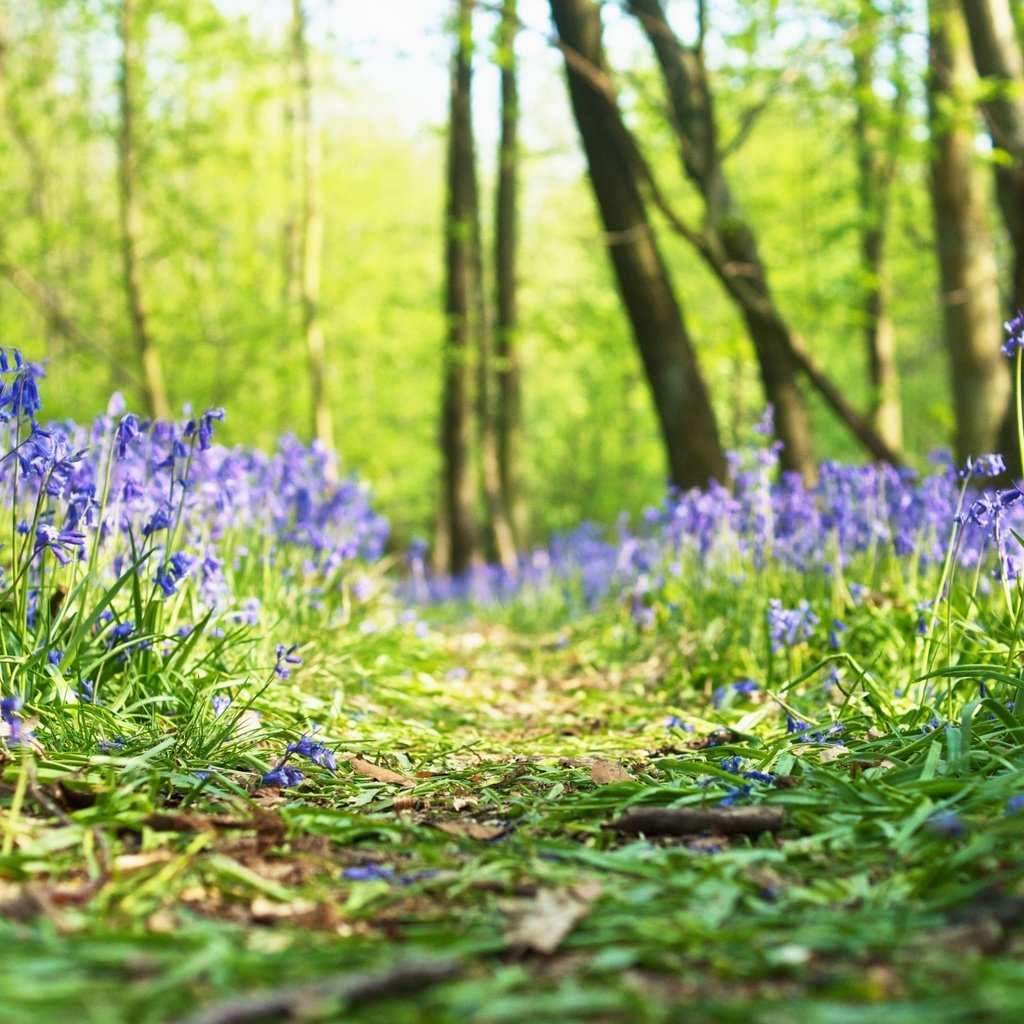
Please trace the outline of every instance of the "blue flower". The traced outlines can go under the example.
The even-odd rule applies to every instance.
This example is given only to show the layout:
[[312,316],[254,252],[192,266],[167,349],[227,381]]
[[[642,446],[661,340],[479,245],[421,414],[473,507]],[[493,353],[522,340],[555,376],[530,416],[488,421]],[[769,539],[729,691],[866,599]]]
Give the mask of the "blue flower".
[[48,523],[42,523],[37,526],[36,533],[36,545],[32,556],[37,555],[47,549],[52,552],[61,566],[66,566],[70,562],[72,555],[82,555],[87,536],[81,531],[69,529],[60,530]]
[[348,880],[359,881],[367,881],[378,880],[391,881],[396,876],[391,868],[373,863],[369,863],[361,866],[350,867],[343,870],[342,877]]
[[959,479],[964,479],[970,476],[979,477],[996,477],[1006,472],[1006,466],[1002,455],[997,453],[988,453],[979,456],[975,459],[968,458],[966,465],[958,473]]
[[223,714],[232,703],[231,698],[224,695],[216,695],[211,698],[211,702],[215,716],[218,717]]
[[7,726],[7,730],[0,730],[0,737],[3,737],[9,746],[17,745],[34,739],[33,733],[25,729],[21,719],[17,713],[21,706],[21,700],[14,696],[10,696],[0,699],[0,722]]
[[171,596],[177,593],[177,585],[187,573],[191,567],[193,561],[191,557],[182,552],[178,552],[158,568],[154,581],[162,589],[164,596]]
[[1004,813],[1008,816],[1024,809],[1024,794],[1011,797],[1007,803]]
[[937,836],[950,839],[958,838],[964,834],[966,829],[959,815],[953,810],[946,809],[937,811],[928,818],[927,823],[929,830]]
[[172,511],[169,506],[164,505],[157,509],[150,517],[146,524],[144,524],[142,531],[143,536],[147,537],[155,532],[167,529],[172,523]]
[[1019,351],[1024,349],[1024,311],[1019,311],[1012,319],[1003,325],[1009,337],[1001,347],[1002,353],[1009,357],[1013,356]]
[[286,757],[291,754],[296,753],[309,759],[315,764],[327,768],[332,771],[337,771],[337,763],[333,752],[323,744],[312,739],[309,735],[304,735],[300,740],[289,745],[286,750]]
[[724,797],[718,801],[718,807],[724,807],[731,806],[751,793],[752,789],[751,785],[731,786]]
[[282,764],[264,774],[261,778],[261,785],[285,788],[298,785],[304,778],[303,772],[290,766]]
[[[12,418],[18,420],[31,420],[35,414],[42,406],[36,381],[44,376],[43,368],[35,364],[25,362],[18,350],[11,350],[14,361],[13,378],[10,382],[0,379],[0,422],[9,422]],[[0,349],[0,372],[5,373],[13,372],[6,350]]]
[[199,418],[198,422],[194,419],[190,419],[184,429],[184,436],[189,438],[198,433],[198,445],[200,450],[206,450],[210,447],[210,443],[213,435],[213,420],[224,421],[225,413],[223,409],[219,409],[208,410]]
[[126,414],[120,421],[115,431],[115,450],[118,460],[126,459],[130,448],[138,445],[142,437],[138,419],[134,414]]
[[281,680],[287,680],[290,676],[290,672],[289,665],[302,665],[302,659],[293,654],[298,648],[298,643],[295,643],[286,648],[284,644],[278,644],[276,648],[276,662],[274,670]]

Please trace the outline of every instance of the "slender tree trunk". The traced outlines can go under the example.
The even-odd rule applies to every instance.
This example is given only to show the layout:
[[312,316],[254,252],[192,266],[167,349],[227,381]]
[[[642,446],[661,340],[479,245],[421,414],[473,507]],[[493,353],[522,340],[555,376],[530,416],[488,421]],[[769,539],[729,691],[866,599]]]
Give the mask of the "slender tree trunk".
[[118,139],[119,196],[123,279],[133,347],[142,383],[142,396],[148,414],[165,420],[171,416],[159,354],[150,335],[140,264],[141,209],[137,192],[138,180],[138,159],[135,128],[136,77],[139,72],[139,58],[136,52],[139,28],[135,0],[122,0],[119,16],[119,32],[121,47],[118,88],[120,117]]
[[466,168],[470,183],[471,221],[472,296],[473,302],[470,321],[477,357],[477,419],[481,476],[487,512],[486,526],[494,544],[494,552],[500,565],[510,573],[518,567],[516,544],[506,505],[501,469],[501,450],[498,426],[498,384],[495,356],[494,332],[489,307],[484,271],[479,194],[476,171],[475,145],[471,136],[472,164]]
[[1000,352],[1000,308],[995,250],[987,215],[984,183],[974,146],[975,134],[971,103],[975,82],[965,25],[956,0],[930,0],[928,100],[932,143],[931,194],[937,237],[946,342],[950,356],[956,423],[956,454],[959,461],[993,451],[1008,402],[1010,383],[1005,359]]
[[327,396],[325,342],[320,312],[320,295],[323,237],[320,186],[320,133],[316,114],[307,31],[307,16],[302,0],[292,0],[292,43],[297,83],[297,133],[302,161],[301,178],[300,247],[302,328],[307,352],[313,434],[326,451],[334,451],[334,435],[331,411]]
[[473,315],[476,293],[474,248],[476,235],[475,160],[471,108],[472,50],[472,20],[474,0],[456,0],[456,42],[451,71],[450,114],[447,167],[447,204],[445,218],[445,306],[447,330],[443,354],[442,412],[441,419],[442,492],[435,552],[436,567],[457,576],[482,559],[476,512],[475,489],[471,452],[473,415]]
[[[889,282],[885,249],[891,189],[896,167],[898,148],[902,141],[902,125],[906,91],[901,80],[894,82],[898,93],[887,110],[875,89],[876,57],[882,41],[882,16],[874,0],[858,0],[856,30],[852,45],[855,107],[854,133],[858,172],[859,227],[862,282],[862,317],[871,391],[871,417],[876,430],[896,450],[902,446],[902,418],[894,328],[889,309]],[[897,36],[893,46],[898,49],[901,41]],[[882,123],[887,117],[889,121],[888,131]]]
[[671,482],[679,488],[703,486],[713,479],[726,480],[727,466],[709,396],[666,267],[656,243],[641,194],[627,132],[610,87],[598,90],[590,74],[580,68],[580,59],[604,81],[608,80],[599,9],[592,0],[550,0],[551,10],[563,48],[573,111],[587,157],[590,178],[601,214],[617,282],[650,385],[667,452]]
[[743,216],[726,177],[717,135],[711,91],[701,46],[685,47],[669,24],[660,0],[630,0],[629,9],[638,19],[654,49],[665,84],[679,142],[684,170],[699,190],[705,203],[704,233],[712,250],[720,255],[720,263],[712,266],[719,275],[741,276],[760,301],[760,308],[742,304],[740,308],[756,353],[767,400],[774,406],[776,433],[785,446],[780,457],[784,468],[797,471],[810,484],[817,476],[809,414],[798,384],[800,368],[787,341],[791,332],[773,299],[753,229]]
[[517,546],[522,548],[527,542],[529,532],[527,507],[523,487],[522,458],[523,423],[522,416],[522,371],[517,337],[518,323],[517,295],[519,154],[518,127],[519,116],[518,73],[515,46],[518,23],[517,0],[504,0],[498,39],[501,85],[500,134],[495,219],[496,336],[495,341],[497,391],[496,420],[501,486]]
[[[1012,314],[1024,308],[1024,56],[1009,0],[963,0],[962,8],[966,21],[976,70],[989,86],[982,108],[994,148],[1004,157],[994,162],[997,199],[1011,248],[1012,262],[1008,312]],[[997,447],[1004,455],[1012,476],[1016,479],[1024,457],[1020,450],[1015,402],[1011,395],[1005,407]]]

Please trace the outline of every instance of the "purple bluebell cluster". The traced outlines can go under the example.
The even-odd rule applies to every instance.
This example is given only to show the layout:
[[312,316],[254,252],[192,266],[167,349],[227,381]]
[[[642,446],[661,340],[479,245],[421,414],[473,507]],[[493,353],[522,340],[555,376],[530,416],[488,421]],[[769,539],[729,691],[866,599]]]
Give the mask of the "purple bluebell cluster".
[[265,786],[273,786],[285,788],[297,785],[304,779],[304,773],[287,763],[293,754],[305,757],[314,764],[333,772],[338,769],[334,752],[321,742],[313,740],[309,735],[303,735],[299,740],[288,745],[283,756],[276,766],[261,777],[261,784]]
[[[111,701],[110,686],[121,686],[144,651],[162,659],[235,629],[267,624],[260,601],[245,591],[274,574],[291,597],[311,608],[331,589],[341,594],[357,560],[378,560],[388,535],[388,524],[371,506],[368,489],[354,478],[336,484],[332,454],[284,437],[273,454],[216,444],[213,433],[225,414],[219,408],[185,416],[181,422],[146,421],[127,411],[119,395],[111,399],[105,414],[88,426],[40,423],[42,369],[24,360],[19,352],[0,349],[0,498],[8,510],[9,536],[2,537],[7,573],[0,569],[0,616],[33,664],[20,681],[17,696],[29,700],[39,687],[52,687],[63,700],[98,706]],[[283,680],[301,663],[296,644],[278,645],[272,671]],[[21,727],[15,705],[5,705],[4,732],[7,743],[17,742]],[[278,783],[294,786],[302,774],[282,763],[275,771]],[[223,714],[228,698],[216,697],[213,715]],[[321,748],[318,764],[333,763],[333,755]],[[73,626],[83,623],[89,628],[71,642]],[[310,755],[301,743],[291,752]]]
[[240,536],[265,540],[265,558],[285,572],[289,562],[299,563],[293,571],[332,572],[358,558],[373,560],[380,556],[389,530],[385,519],[372,510],[367,489],[355,479],[333,485],[332,455],[290,437],[283,438],[274,454],[214,444],[214,424],[224,418],[223,410],[211,410],[182,422],[145,422],[126,411],[116,395],[105,414],[87,428],[68,423],[41,426],[32,419],[40,407],[37,381],[43,373],[16,354],[3,353],[7,375],[0,382],[0,420],[9,423],[8,449],[18,458],[0,460],[0,488],[13,496],[13,474],[18,473],[17,493],[25,524],[34,522],[34,557],[50,552],[60,565],[88,557],[95,542],[115,574],[130,566],[130,551],[153,551],[152,582],[161,596],[173,597],[187,578],[195,578],[199,595],[209,607],[232,601],[229,574],[249,552],[241,549]]
[[[855,604],[869,589],[845,574],[855,564],[897,564],[905,575],[919,576],[942,567],[954,529],[956,559],[967,569],[989,564],[994,578],[1014,578],[1022,558],[1016,534],[1024,530],[1024,491],[1014,487],[963,500],[967,476],[978,484],[1003,469],[1000,456],[982,454],[960,469],[944,456],[934,456],[932,472],[925,474],[881,464],[845,465],[829,461],[821,463],[818,485],[806,487],[797,475],[780,472],[776,444],[732,456],[733,487],[713,483],[705,489],[671,493],[661,506],[648,509],[636,524],[621,518],[612,535],[590,523],[554,538],[548,547],[523,556],[515,573],[487,565],[457,579],[430,576],[422,547],[409,557],[411,571],[401,593],[414,604],[466,599],[481,604],[510,602],[525,592],[561,594],[569,608],[589,608],[618,594],[640,628],[649,625],[663,585],[725,577],[739,585],[765,570],[828,579],[841,575]],[[804,638],[818,611],[769,592],[765,597],[780,602],[770,615],[773,645],[778,649]],[[834,623],[829,635],[838,646],[842,625]]]

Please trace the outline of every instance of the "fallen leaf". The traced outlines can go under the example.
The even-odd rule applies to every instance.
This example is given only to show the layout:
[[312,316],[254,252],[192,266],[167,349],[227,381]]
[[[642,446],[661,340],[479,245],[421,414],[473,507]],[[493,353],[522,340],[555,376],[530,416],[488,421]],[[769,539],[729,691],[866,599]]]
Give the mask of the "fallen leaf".
[[615,761],[603,759],[595,760],[591,770],[591,780],[598,785],[605,785],[628,781],[634,781],[634,777],[623,767]]
[[399,785],[406,787],[412,787],[416,785],[415,781],[407,777],[382,766],[376,765],[357,757],[348,758],[350,764],[357,773],[386,784]]
[[601,893],[601,885],[592,881],[586,881],[570,889],[545,889],[540,891],[535,898],[519,906],[512,914],[512,919],[505,935],[510,946],[521,951],[531,951],[545,955],[552,955],[588,911],[590,906]]
[[114,859],[114,866],[118,871],[127,873],[139,870],[157,864],[165,863],[173,859],[174,855],[169,849],[158,849],[149,852],[125,854],[118,856]]
[[826,763],[834,761],[844,756],[849,753],[849,749],[842,745],[832,745],[820,751],[819,759],[822,763]]
[[508,831],[507,827],[499,825],[490,825],[471,820],[455,820],[451,821],[437,821],[429,823],[436,828],[451,835],[462,836],[481,841],[489,841],[504,835]]

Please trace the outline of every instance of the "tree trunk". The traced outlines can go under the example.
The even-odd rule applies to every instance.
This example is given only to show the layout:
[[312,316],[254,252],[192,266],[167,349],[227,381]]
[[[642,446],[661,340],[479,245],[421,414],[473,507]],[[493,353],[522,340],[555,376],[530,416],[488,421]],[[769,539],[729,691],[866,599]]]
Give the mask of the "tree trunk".
[[[1009,313],[1024,309],[1024,59],[1009,0],[963,0],[962,8],[968,28],[971,49],[977,71],[992,87],[981,105],[994,148],[1007,158],[994,162],[997,199],[1011,247],[1012,259]],[[1024,463],[1024,454],[1020,450],[1015,403],[1011,395],[1007,402],[999,434],[998,446],[1014,476]]]
[[472,16],[475,0],[456,0],[456,44],[451,67],[450,114],[447,166],[447,204],[445,218],[445,307],[447,327],[443,356],[442,408],[440,441],[442,460],[442,493],[435,550],[436,568],[458,576],[482,559],[476,515],[475,489],[471,455],[472,429],[472,382],[474,279],[475,158],[471,111]]
[[522,371],[517,340],[518,320],[517,297],[519,146],[518,139],[519,103],[515,45],[518,23],[517,0],[504,0],[498,38],[498,55],[501,79],[501,130],[499,146],[495,218],[495,265],[496,301],[495,344],[497,389],[496,420],[501,486],[517,547],[526,546],[529,532],[527,507],[523,490],[522,455],[523,432],[521,387]]
[[700,371],[678,303],[646,213],[624,124],[610,88],[599,90],[588,73],[581,71],[577,57],[606,81],[608,73],[603,47],[599,8],[592,0],[549,0],[564,54],[573,112],[581,136],[617,282],[650,385],[665,444],[672,484],[683,489],[726,479],[727,467],[706,385]]
[[963,16],[955,0],[930,0],[928,102],[932,147],[930,186],[938,249],[946,343],[950,355],[956,423],[956,455],[959,462],[992,451],[1008,404],[1010,385],[1005,359],[1000,352],[1000,310],[994,242],[988,224],[982,168],[977,159],[971,101],[976,86]]
[[[875,89],[877,53],[882,42],[882,16],[873,0],[858,0],[857,23],[851,46],[853,59],[855,108],[854,132],[858,174],[859,221],[863,327],[871,391],[871,417],[876,430],[896,450],[902,446],[902,420],[898,369],[896,361],[894,327],[889,311],[889,283],[885,249],[892,183],[896,167],[898,147],[902,144],[906,90],[901,78],[893,81],[897,94],[887,110]],[[898,53],[901,39],[897,36],[892,42]]]
[[685,47],[669,24],[660,0],[630,0],[629,8],[640,23],[655,52],[666,87],[685,172],[703,196],[705,215],[703,233],[721,259],[711,267],[720,276],[742,277],[759,300],[760,309],[741,304],[741,311],[756,353],[767,400],[774,406],[777,435],[784,445],[781,457],[782,467],[799,472],[806,482],[813,483],[817,476],[808,409],[797,383],[801,371],[788,343],[790,331],[773,299],[753,229],[744,218],[725,175],[715,122],[712,96],[701,47]]
[[307,352],[313,435],[326,451],[334,451],[334,434],[331,410],[327,399],[324,334],[319,311],[323,238],[323,226],[320,191],[320,135],[316,114],[307,31],[307,17],[302,0],[292,0],[292,46],[297,88],[296,133],[301,155],[301,199],[299,233],[302,327]]
[[138,176],[138,158],[135,131],[135,100],[139,59],[136,53],[138,28],[136,18],[135,0],[122,0],[119,17],[119,32],[121,47],[118,88],[119,104],[118,160],[119,180],[119,202],[123,279],[133,347],[142,383],[142,396],[148,415],[161,419],[170,418],[170,412],[160,358],[149,332],[147,311],[141,275],[139,252],[141,229],[141,210],[137,192]]

